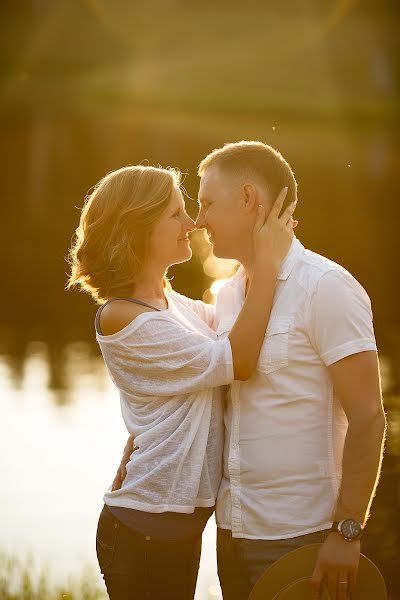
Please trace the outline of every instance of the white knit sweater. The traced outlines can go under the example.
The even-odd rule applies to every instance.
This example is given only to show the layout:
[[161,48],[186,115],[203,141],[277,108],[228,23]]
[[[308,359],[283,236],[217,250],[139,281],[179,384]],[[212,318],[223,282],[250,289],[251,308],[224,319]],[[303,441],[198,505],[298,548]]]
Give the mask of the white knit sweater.
[[120,490],[107,492],[104,497],[105,504],[153,512],[171,511],[189,513],[199,506],[213,506],[220,482],[223,445],[223,410],[221,386],[231,383],[233,379],[232,355],[229,338],[218,340],[212,328],[213,307],[171,291],[168,295],[168,310],[142,313],[121,331],[108,336],[96,335],[111,378],[120,392],[122,414],[128,431],[135,436],[136,450],[127,466],[127,475]]

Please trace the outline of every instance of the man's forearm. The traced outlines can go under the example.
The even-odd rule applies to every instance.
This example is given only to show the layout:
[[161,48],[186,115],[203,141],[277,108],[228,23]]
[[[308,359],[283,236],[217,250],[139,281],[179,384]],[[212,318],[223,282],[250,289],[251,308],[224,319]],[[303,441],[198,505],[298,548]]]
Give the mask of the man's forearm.
[[383,412],[375,415],[373,419],[365,423],[350,423],[346,437],[343,456],[342,477],[340,492],[334,518],[335,522],[348,518],[352,518],[364,525],[368,518],[370,506],[374,495],[379,478],[383,452],[383,447],[385,432],[385,418]]

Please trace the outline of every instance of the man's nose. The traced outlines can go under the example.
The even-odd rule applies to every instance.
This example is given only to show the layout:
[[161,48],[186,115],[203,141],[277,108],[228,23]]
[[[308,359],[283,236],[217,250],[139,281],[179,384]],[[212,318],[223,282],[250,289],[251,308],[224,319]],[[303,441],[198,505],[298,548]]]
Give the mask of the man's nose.
[[197,229],[201,229],[206,227],[206,225],[205,220],[203,216],[203,212],[200,210],[196,220],[195,222],[195,226]]
[[187,221],[185,225],[185,229],[188,231],[192,231],[196,228],[196,224],[194,220],[190,217],[188,215],[188,217]]

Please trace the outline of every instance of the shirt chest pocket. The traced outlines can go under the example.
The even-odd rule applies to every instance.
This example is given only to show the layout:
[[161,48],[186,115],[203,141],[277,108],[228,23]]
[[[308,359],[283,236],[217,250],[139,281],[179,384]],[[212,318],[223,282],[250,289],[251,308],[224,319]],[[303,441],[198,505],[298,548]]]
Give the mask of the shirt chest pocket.
[[292,320],[290,317],[272,317],[269,322],[264,341],[260,353],[258,364],[258,368],[263,374],[267,375],[288,365],[289,358],[288,354],[289,346],[289,336]]

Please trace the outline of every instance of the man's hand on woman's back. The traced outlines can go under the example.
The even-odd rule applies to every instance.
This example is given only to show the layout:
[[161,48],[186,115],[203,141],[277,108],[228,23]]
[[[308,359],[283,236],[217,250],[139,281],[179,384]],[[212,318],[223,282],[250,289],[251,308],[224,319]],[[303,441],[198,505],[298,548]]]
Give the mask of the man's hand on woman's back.
[[126,476],[126,466],[129,461],[132,454],[135,449],[134,444],[134,437],[130,434],[125,446],[122,458],[115,477],[112,484],[111,491],[115,491],[121,488],[123,482]]

